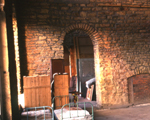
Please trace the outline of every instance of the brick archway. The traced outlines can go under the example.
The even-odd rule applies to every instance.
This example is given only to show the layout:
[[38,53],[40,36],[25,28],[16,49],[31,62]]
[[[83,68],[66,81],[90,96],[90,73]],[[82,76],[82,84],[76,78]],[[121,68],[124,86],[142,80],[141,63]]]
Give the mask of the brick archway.
[[[82,30],[86,32],[89,36],[91,39],[93,44],[94,58],[95,71],[95,75],[96,81],[100,81],[100,68],[99,53],[99,43],[103,42],[102,41],[100,35],[95,29],[90,26],[86,24],[76,24],[69,26],[65,28],[62,32],[60,39],[63,42],[64,39],[66,34],[74,30]],[[101,93],[96,93],[96,100],[99,104],[100,106],[101,104]],[[100,84],[100,82],[96,82],[96,92],[97,90],[99,91],[101,89]]]
[[150,89],[150,74],[145,74],[141,73],[143,74],[138,74],[133,76],[129,78],[128,79],[128,88],[129,94],[128,92],[129,99],[128,99],[130,104],[138,104],[145,103],[149,103],[150,97],[149,98],[150,94],[150,91],[149,93]]
[[98,40],[100,43],[101,39],[97,31],[93,28],[86,24],[75,24],[73,25],[72,25],[68,27],[65,28],[65,30],[63,30],[60,38],[62,40],[64,40],[65,35],[71,31],[75,30],[79,29],[77,30],[82,30],[86,32],[89,36],[91,39],[93,43],[93,45],[98,44]]

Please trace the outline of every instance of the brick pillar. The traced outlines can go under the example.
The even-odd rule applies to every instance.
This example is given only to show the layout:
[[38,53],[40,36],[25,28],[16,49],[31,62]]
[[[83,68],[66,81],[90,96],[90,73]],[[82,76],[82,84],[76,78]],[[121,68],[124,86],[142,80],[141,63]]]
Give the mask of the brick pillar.
[[3,9],[4,5],[4,0],[0,0],[0,82],[1,94],[0,98],[2,101],[1,100],[2,110],[2,119],[5,120],[11,120],[12,118],[11,103],[10,86],[9,72],[8,53],[7,39],[6,34],[6,22],[5,13]]

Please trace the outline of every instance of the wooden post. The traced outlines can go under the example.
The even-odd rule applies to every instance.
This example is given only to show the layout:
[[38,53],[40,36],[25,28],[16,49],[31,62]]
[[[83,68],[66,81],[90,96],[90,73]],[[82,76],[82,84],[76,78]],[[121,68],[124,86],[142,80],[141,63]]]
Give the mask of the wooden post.
[[10,83],[11,97],[11,101],[12,115],[12,119],[15,120],[20,120],[19,110],[18,105],[18,99],[17,78],[16,64],[15,55],[14,39],[13,29],[12,18],[12,0],[5,0],[5,8],[6,24],[7,34],[8,48],[9,64],[9,71]]
[[12,118],[11,103],[10,86],[9,72],[8,59],[8,48],[7,44],[6,29],[6,24],[5,13],[3,9],[4,5],[4,0],[0,0],[0,78],[1,86],[0,86],[2,94],[1,96],[2,104],[1,102],[2,108],[2,113],[1,115],[3,120],[5,119],[6,120],[11,120]]

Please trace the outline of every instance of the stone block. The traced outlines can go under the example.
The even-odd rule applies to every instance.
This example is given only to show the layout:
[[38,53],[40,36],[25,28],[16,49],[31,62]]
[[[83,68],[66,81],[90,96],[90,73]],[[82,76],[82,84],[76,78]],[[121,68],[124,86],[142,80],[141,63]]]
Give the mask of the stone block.
[[61,10],[65,10],[65,11],[69,9],[69,7],[61,7]]
[[90,11],[92,9],[90,7],[86,7],[81,9],[84,11]]
[[82,12],[84,11],[80,12],[80,16],[85,18],[87,16],[87,12]]

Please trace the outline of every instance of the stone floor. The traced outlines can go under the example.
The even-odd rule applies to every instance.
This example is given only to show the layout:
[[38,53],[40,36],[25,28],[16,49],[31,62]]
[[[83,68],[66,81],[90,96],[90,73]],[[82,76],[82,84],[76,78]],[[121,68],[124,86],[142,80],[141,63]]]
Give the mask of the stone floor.
[[150,104],[147,104],[143,105],[134,106],[126,108],[108,109],[103,109],[95,110],[94,114],[95,118],[95,120],[150,120]]
[[[137,105],[129,106],[119,106],[108,109],[101,109],[97,108],[96,102],[94,101],[92,101],[92,103],[94,107],[94,120],[150,120],[150,103]],[[88,100],[81,98],[79,98],[79,101],[84,101],[88,102]]]

